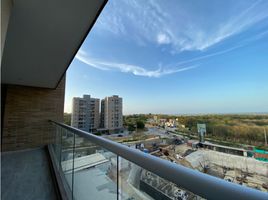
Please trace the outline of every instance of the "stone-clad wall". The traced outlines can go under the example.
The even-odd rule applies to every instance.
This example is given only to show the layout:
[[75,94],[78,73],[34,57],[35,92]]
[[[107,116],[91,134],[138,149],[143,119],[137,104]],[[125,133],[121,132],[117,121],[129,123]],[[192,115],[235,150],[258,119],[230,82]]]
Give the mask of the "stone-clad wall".
[[4,108],[3,130],[2,141],[2,151],[11,151],[32,148],[38,147],[53,142],[54,128],[48,121],[49,119],[61,122],[63,121],[64,104],[65,82],[65,75],[56,89],[48,89],[31,87],[7,85],[6,90],[6,96]]

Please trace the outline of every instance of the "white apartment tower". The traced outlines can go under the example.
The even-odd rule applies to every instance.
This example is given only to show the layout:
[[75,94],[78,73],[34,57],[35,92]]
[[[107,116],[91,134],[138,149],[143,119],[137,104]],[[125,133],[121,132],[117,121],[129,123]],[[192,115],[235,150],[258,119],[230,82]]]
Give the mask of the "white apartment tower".
[[99,127],[99,118],[100,120],[99,113],[99,104],[100,100],[95,98],[91,98],[91,96],[89,95],[83,95],[83,98],[78,97],[74,97],[73,100],[72,105],[72,109],[71,126],[72,126],[85,131],[91,132],[95,130]]
[[95,98],[91,98],[90,101],[90,127],[88,127],[92,130],[95,130],[99,128],[100,122],[100,99]]
[[105,97],[101,102],[101,128],[108,130],[112,132],[114,131],[118,131],[122,130],[123,126],[123,122],[122,105],[122,98],[116,95],[114,95],[110,97]]

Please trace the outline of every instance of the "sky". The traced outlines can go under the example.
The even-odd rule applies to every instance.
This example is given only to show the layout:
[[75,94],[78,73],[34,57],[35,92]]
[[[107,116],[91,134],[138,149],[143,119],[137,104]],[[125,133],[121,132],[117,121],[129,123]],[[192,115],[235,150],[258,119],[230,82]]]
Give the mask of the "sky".
[[184,114],[268,112],[268,0],[227,0],[223,1],[207,0],[171,0],[167,1],[159,0],[109,0],[83,44],[76,55],[67,72],[65,99],[65,112],[71,112],[72,98],[81,96],[88,93],[93,97],[102,99],[106,96],[118,95],[123,98],[123,114],[143,113]]

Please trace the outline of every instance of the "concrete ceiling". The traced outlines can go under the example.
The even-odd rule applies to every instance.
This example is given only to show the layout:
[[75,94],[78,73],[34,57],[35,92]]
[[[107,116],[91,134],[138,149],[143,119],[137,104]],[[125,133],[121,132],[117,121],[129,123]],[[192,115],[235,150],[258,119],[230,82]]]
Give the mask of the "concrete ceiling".
[[9,84],[49,88],[55,88],[69,66],[75,55],[107,1],[108,0],[19,0],[14,0],[9,20],[5,44],[2,56],[2,84]]

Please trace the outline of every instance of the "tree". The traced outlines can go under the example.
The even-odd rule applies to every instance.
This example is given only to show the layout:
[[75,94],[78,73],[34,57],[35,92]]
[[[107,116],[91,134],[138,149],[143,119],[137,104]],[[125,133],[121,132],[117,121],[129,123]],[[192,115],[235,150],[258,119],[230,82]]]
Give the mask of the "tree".
[[71,114],[69,113],[64,113],[64,122],[65,124],[70,126],[71,124]]
[[128,131],[134,131],[135,130],[135,126],[132,124],[128,124]]
[[137,129],[144,129],[145,125],[143,121],[137,121]]

